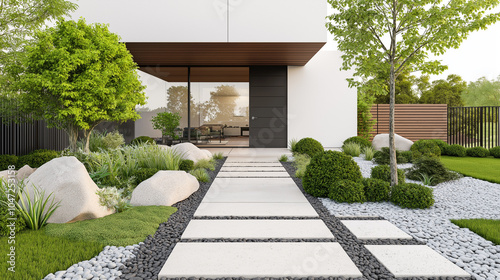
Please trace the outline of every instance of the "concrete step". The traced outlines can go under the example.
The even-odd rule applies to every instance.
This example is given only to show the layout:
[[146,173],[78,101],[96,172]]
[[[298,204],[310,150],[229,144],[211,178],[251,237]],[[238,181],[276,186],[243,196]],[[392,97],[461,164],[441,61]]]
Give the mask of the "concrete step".
[[285,171],[279,172],[222,172],[222,171],[218,173],[217,178],[290,178],[289,174]]
[[341,222],[360,240],[387,239],[412,239],[412,237],[388,221],[386,220],[342,220]]
[[[277,167],[229,167],[223,166],[220,171],[221,172],[286,172],[286,171],[283,166]],[[289,173],[285,174],[288,175],[288,174]]]
[[209,217],[222,216],[251,217],[319,217],[317,213],[311,205],[307,202],[301,203],[201,203],[194,215],[196,217],[201,217],[205,216]]
[[278,162],[225,162],[223,166],[224,167],[282,167],[282,164]]

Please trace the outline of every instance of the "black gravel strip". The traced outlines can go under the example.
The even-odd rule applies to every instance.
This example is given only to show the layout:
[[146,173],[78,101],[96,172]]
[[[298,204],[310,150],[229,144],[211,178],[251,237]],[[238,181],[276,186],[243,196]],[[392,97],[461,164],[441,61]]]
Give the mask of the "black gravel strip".
[[[333,234],[338,242],[363,274],[363,279],[412,279],[410,280],[449,279],[459,280],[466,279],[473,279],[469,277],[423,277],[401,278],[395,278],[363,245],[384,245],[388,244],[395,245],[408,245],[423,244],[414,239],[410,240],[386,240],[360,241],[347,229],[341,221],[343,219],[347,220],[349,218],[338,218],[330,214],[321,201],[305,192],[302,186],[302,180],[295,177],[295,167],[289,162],[282,162],[282,164],[305,196]],[[360,219],[374,219],[369,217]],[[377,220],[383,220],[383,218],[377,218]]]
[[374,240],[358,240],[359,243],[363,245],[425,245],[425,242],[422,242],[415,239],[378,239]]
[[293,238],[295,239],[277,238],[233,238],[229,239],[225,238],[213,238],[215,239],[207,238],[201,239],[181,239],[180,243],[184,242],[188,242],[207,243],[212,242],[223,243],[228,242],[226,243],[237,242],[251,242],[255,243],[264,242],[264,243],[269,242],[281,243],[290,242],[309,242],[307,243],[316,242],[335,242],[335,238],[311,239],[313,238],[307,239],[308,238],[303,239]]
[[380,216],[374,217],[348,217],[336,216],[338,219],[343,220],[386,220],[382,217],[378,217]]
[[245,220],[249,219],[256,220],[277,220],[275,219],[284,220],[314,220],[321,219],[318,217],[293,217],[271,216],[221,216],[217,217],[209,216],[200,216],[196,217],[192,218],[198,220]]

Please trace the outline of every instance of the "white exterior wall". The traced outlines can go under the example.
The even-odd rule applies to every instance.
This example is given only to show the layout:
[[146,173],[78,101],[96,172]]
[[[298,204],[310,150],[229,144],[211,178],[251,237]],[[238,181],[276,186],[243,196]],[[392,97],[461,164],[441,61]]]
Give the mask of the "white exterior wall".
[[346,78],[352,77],[352,73],[339,70],[342,62],[339,51],[320,50],[304,67],[294,66],[288,66],[288,139],[300,139],[306,137],[311,137],[322,143],[325,148],[336,148],[341,147],[343,141],[349,137],[357,135],[357,89],[349,88]]

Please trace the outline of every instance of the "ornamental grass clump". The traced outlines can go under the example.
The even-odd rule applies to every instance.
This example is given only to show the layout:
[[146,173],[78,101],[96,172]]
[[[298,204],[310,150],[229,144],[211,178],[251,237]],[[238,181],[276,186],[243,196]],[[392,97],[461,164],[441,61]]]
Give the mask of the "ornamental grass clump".
[[207,169],[200,168],[190,171],[190,174],[194,176],[199,182],[208,182],[210,181],[210,177],[206,170]]
[[130,145],[136,145],[145,144],[156,145],[156,141],[152,138],[147,136],[139,136],[131,141]]
[[61,201],[55,201],[52,193],[46,196],[44,190],[39,190],[37,187],[33,186],[33,194],[32,196],[27,188],[23,188],[18,190],[19,201],[14,202],[17,209],[24,220],[26,224],[27,228],[34,230],[38,230],[47,224],[47,221],[52,215],[59,206]]
[[357,143],[352,142],[350,143],[345,144],[342,146],[342,150],[344,153],[353,157],[359,157],[361,153],[361,146]]
[[307,167],[310,163],[311,159],[308,155],[304,154],[294,154],[293,166],[297,169],[296,170],[295,176],[298,178],[303,178],[304,175]]
[[288,144],[288,146],[290,150],[292,153],[296,153],[296,145],[298,142],[298,140],[294,138],[290,140]]
[[417,209],[422,209],[429,208],[434,205],[433,189],[418,184],[410,183],[405,183],[403,184],[399,184],[393,187],[391,193],[391,202],[399,206],[404,208]]
[[344,180],[338,180],[331,186],[328,195],[329,198],[337,202],[344,203],[361,203],[366,202],[366,198],[364,192],[364,187],[362,183],[358,181]]
[[224,158],[223,154],[224,153],[221,152],[213,154],[213,159],[215,160],[219,160]]
[[362,137],[358,136],[354,136],[347,139],[343,142],[343,144],[342,148],[346,145],[351,143],[355,143],[359,145],[362,149],[368,147],[372,147],[372,145],[370,141]]
[[208,169],[212,171],[216,170],[215,169],[215,164],[213,160],[200,159],[194,164],[194,168],[192,169]]
[[368,161],[371,161],[374,157],[375,151],[372,146],[368,147],[363,148],[362,154],[363,153],[364,155],[364,159]]
[[279,159],[277,159],[281,162],[288,162],[288,160],[289,160],[287,155],[281,155]]
[[302,154],[306,154],[311,158],[315,155],[324,151],[324,149],[321,143],[314,139],[310,138],[304,138],[297,142],[295,146],[296,153]]

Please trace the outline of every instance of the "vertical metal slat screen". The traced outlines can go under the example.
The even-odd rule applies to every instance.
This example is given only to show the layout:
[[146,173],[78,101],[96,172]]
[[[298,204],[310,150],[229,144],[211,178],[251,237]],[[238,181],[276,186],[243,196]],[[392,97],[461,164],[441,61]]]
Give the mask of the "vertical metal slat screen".
[[448,144],[458,144],[467,147],[473,147],[480,146],[488,149],[493,147],[500,146],[500,106],[483,106],[479,107],[448,107]]

